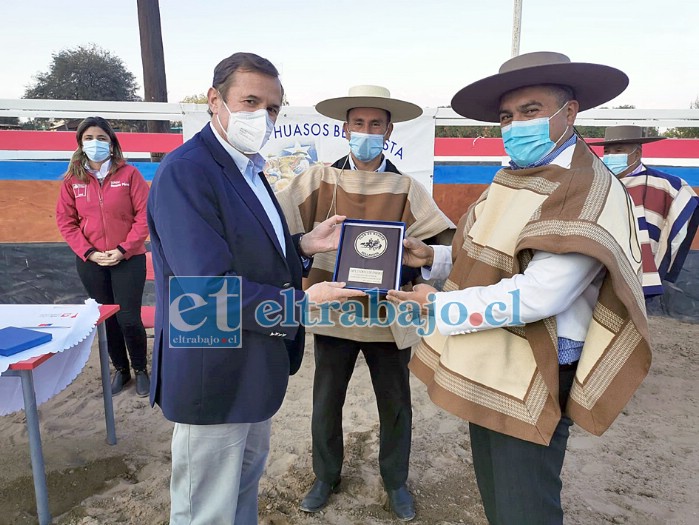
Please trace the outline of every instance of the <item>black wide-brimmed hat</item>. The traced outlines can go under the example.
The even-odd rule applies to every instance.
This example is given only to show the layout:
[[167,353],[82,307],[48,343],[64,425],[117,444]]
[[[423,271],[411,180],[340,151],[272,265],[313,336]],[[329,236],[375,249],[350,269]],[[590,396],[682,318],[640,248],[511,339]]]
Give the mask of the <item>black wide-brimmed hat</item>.
[[554,52],[533,52],[511,58],[500,67],[498,74],[484,78],[461,89],[452,99],[451,106],[456,112],[465,117],[488,122],[499,122],[499,104],[503,95],[513,90],[525,87],[546,84],[556,84],[570,87],[573,91],[581,111],[593,108],[614,98],[624,91],[629,82],[627,75],[616,68],[599,64],[571,62],[566,55]]
[[628,144],[643,144],[657,141],[665,139],[667,137],[647,137],[643,127],[631,125],[623,125],[621,126],[606,127],[605,132],[604,141],[588,142],[589,145],[602,146]]

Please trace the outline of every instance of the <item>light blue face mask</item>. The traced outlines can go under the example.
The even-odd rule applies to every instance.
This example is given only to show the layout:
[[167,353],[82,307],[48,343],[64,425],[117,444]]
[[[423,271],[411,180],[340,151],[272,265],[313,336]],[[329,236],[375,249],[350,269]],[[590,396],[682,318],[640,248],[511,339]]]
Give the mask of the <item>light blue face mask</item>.
[[369,134],[356,132],[352,131],[349,143],[351,151],[355,158],[362,162],[367,162],[373,160],[383,151],[385,142],[384,135],[380,134]]
[[603,157],[603,161],[606,166],[617,176],[628,168],[628,154],[605,154]]
[[551,116],[524,121],[514,121],[510,124],[502,128],[502,135],[506,152],[515,164],[521,168],[529,166],[540,160],[553,150],[560,139],[568,131],[568,125],[557,142],[551,141],[549,121],[567,106],[567,102]]
[[101,162],[107,159],[110,155],[110,143],[104,141],[94,140],[83,141],[82,148],[83,151],[92,162]]
[[629,156],[635,152],[636,148],[628,154],[624,153],[612,154],[605,154],[603,157],[603,161],[606,166],[616,175],[620,174],[629,168],[630,165],[629,160]]

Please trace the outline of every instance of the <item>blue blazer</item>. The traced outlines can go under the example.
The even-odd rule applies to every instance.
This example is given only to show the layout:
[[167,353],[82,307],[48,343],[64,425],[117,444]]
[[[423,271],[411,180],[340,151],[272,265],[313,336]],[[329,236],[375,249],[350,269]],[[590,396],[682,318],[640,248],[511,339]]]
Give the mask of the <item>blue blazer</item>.
[[[188,424],[214,424],[264,421],[271,417],[281,406],[290,374],[298,370],[303,355],[304,331],[300,325],[263,327],[255,319],[255,310],[262,301],[273,300],[283,305],[282,289],[293,288],[296,301],[303,300],[302,281],[303,266],[298,251],[298,236],[291,237],[282,212],[266,180],[265,185],[282,218],[286,248],[285,256],[265,211],[234,162],[218,141],[208,123],[199,133],[165,157],[154,177],[148,200],[148,221],[155,274],[156,310],[151,386],[151,404],[158,404],[168,420]],[[168,280],[170,276],[241,276],[242,349],[193,349],[171,348],[169,344],[169,317]],[[300,319],[298,310],[294,319]]]

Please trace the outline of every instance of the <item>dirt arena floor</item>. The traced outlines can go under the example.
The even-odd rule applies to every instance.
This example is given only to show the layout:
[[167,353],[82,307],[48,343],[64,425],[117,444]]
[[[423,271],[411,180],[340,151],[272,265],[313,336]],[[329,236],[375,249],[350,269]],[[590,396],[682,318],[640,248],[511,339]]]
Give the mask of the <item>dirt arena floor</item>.
[[[650,322],[654,357],[650,375],[608,432],[599,439],[574,426],[563,473],[563,498],[567,524],[693,525],[699,523],[699,359],[699,324],[689,324],[665,317],[652,317]],[[106,444],[96,345],[88,363],[73,385],[40,407],[41,431],[49,483],[49,495],[54,522],[62,525],[163,524],[168,523],[171,425],[130,387],[114,399],[119,444],[112,446]],[[372,525],[396,523],[387,507],[378,471],[378,418],[368,370],[360,357],[350,387],[344,413],[346,455],[342,490],[321,514],[310,516],[298,511],[298,503],[312,483],[310,425],[313,366],[312,344],[309,340],[302,370],[291,379],[284,404],[274,419],[271,453],[260,491],[260,522],[264,525]],[[428,398],[423,384],[413,378],[414,429],[409,486],[417,501],[416,525],[486,524],[472,469],[467,423],[437,408]],[[0,245],[0,302],[80,302],[81,288],[74,270],[74,256],[65,245]],[[61,241],[55,226],[54,213],[58,181],[0,181],[0,243],[51,242]],[[13,525],[37,523],[24,412],[0,417],[0,525]],[[695,278],[684,288],[694,295],[682,298],[682,311],[696,316],[699,285]],[[696,256],[691,275],[698,276]],[[153,291],[147,287],[145,303]]]
[[[563,498],[567,524],[693,525],[699,522],[699,407],[698,356],[699,326],[664,318],[651,318],[654,357],[650,375],[607,433],[599,438],[574,427],[563,472]],[[106,444],[96,345],[88,364],[72,385],[40,408],[41,429],[48,475],[51,510],[56,523],[64,525],[133,524],[164,524],[168,522],[171,424],[143,399],[136,396],[132,386],[114,399],[119,442],[115,447]],[[311,517],[298,510],[298,503],[312,483],[310,425],[313,356],[310,341],[301,371],[292,378],[284,404],[274,419],[271,454],[260,492],[260,522],[265,525],[372,525],[396,523],[387,509],[378,471],[378,418],[366,364],[360,359],[350,386],[344,413],[346,452],[342,489],[322,513]],[[432,405],[421,382],[413,379],[414,429],[409,486],[416,499],[417,512],[416,525],[486,524],[474,478],[466,423]],[[0,418],[0,523],[11,525],[36,523],[36,519],[27,436],[23,412]]]

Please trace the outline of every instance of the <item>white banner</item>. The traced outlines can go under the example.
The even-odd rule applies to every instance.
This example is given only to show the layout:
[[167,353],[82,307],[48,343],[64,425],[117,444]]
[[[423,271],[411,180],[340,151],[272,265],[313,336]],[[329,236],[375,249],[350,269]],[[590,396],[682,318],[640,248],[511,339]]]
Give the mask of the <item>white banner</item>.
[[[349,153],[348,141],[344,136],[342,122],[324,117],[318,113],[311,107],[283,107],[275,125],[274,131],[261,153],[268,159],[265,171],[272,186],[277,190],[287,185],[289,179],[303,172],[311,165],[319,162],[330,164]],[[435,109],[429,109],[419,118],[408,122],[395,124],[391,137],[384,146],[384,153],[388,159],[396,165],[401,172],[411,176],[423,184],[431,194],[434,159]],[[193,113],[186,112],[183,121],[183,132],[185,141],[189,139],[209,121],[208,113],[197,112]]]

